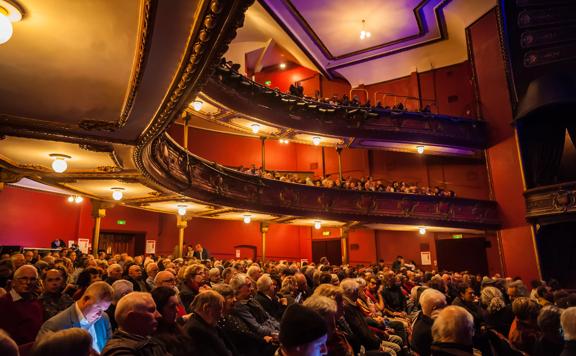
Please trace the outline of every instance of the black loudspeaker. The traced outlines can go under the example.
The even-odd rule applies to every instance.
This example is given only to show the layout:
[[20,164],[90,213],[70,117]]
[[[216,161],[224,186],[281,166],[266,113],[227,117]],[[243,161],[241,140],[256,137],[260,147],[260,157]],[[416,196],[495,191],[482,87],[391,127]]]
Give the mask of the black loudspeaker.
[[5,246],[0,246],[0,254],[11,254],[17,252],[21,252],[22,250],[22,246],[13,246],[3,245]]

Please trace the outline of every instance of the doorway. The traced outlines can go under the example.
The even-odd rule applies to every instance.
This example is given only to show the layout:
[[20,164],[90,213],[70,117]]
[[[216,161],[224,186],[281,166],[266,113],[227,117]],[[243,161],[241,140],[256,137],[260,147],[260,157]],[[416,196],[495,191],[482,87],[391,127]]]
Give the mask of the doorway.
[[131,256],[143,255],[145,251],[145,239],[146,233],[142,232],[125,232],[103,231],[100,233],[99,250],[100,250],[110,254],[115,254],[126,253]]
[[342,260],[341,239],[329,239],[327,240],[312,240],[312,258],[315,263],[319,263],[320,259],[326,256],[332,265],[342,265]]
[[547,281],[553,278],[558,280],[563,288],[576,288],[576,240],[574,237],[574,232],[576,228],[576,222],[565,222],[547,225],[543,225],[536,231],[536,238],[541,268],[542,277]]
[[454,271],[468,271],[474,274],[488,275],[488,266],[486,248],[488,247],[486,239],[482,236],[477,238],[447,239],[442,239],[436,240],[436,247],[438,266],[439,270]]

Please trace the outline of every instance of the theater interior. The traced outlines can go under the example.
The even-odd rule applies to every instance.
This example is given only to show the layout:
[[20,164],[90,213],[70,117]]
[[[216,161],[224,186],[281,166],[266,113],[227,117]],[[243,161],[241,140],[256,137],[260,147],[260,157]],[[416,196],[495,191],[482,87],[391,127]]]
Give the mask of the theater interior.
[[180,256],[186,245],[202,244],[214,257],[317,262],[324,255],[337,264],[364,265],[382,261],[389,264],[400,254],[424,270],[466,270],[485,275],[517,276],[525,280],[557,278],[563,286],[576,288],[576,188],[575,63],[574,18],[562,10],[566,2],[557,1],[542,7],[542,1],[450,0],[405,1],[199,0],[124,0],[120,1],[2,0],[12,35],[1,32],[0,58],[0,245],[5,248],[49,248],[54,240],[80,244],[86,251]]

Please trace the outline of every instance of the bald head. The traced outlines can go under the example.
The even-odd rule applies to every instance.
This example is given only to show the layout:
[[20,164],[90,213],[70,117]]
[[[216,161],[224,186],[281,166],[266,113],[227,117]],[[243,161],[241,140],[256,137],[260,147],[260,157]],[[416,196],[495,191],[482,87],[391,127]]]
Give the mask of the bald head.
[[172,272],[164,270],[157,273],[154,279],[154,283],[156,287],[167,287],[174,288],[176,285],[176,280],[174,275]]
[[161,316],[156,309],[155,303],[150,293],[142,292],[133,292],[121,298],[117,305],[115,312],[115,317],[120,329],[130,334],[134,334],[142,336],[150,336],[156,329],[158,320]]
[[430,288],[423,291],[420,297],[419,302],[421,306],[423,314],[433,319],[437,316],[440,311],[446,306],[446,298],[444,294],[439,291],[435,289]]
[[441,311],[436,318],[432,327],[432,331],[433,341],[436,343],[454,343],[464,345],[472,345],[472,340],[474,333],[474,323],[472,315],[464,308],[457,306],[448,306]]

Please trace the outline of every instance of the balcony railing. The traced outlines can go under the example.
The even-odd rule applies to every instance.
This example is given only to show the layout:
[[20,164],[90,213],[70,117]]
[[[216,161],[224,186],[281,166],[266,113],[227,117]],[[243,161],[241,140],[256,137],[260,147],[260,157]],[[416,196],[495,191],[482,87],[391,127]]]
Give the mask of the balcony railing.
[[159,184],[179,193],[204,202],[272,214],[372,223],[414,224],[428,226],[442,226],[458,228],[485,229],[495,229],[499,227],[496,202],[492,201],[380,192],[366,192],[317,187],[283,182],[242,173],[203,159],[187,151],[165,134],[155,139],[144,151],[143,163],[148,176]]
[[232,110],[257,118],[265,122],[298,130],[336,136],[399,142],[409,142],[467,148],[484,148],[486,144],[485,121],[421,112],[401,111],[386,109],[332,105],[283,93],[257,83],[222,65],[216,71],[203,88],[204,93]]
[[558,184],[530,189],[525,192],[526,216],[527,220],[534,223],[553,223],[576,219],[576,182]]

